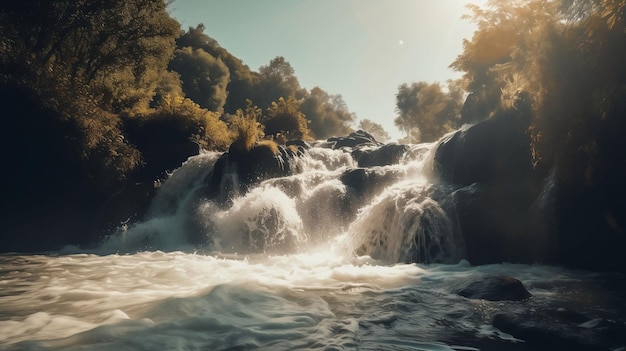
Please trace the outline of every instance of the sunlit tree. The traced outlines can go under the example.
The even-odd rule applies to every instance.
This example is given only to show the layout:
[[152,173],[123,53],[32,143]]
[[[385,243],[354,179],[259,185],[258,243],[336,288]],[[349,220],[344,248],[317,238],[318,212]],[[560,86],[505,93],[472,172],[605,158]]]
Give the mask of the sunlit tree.
[[351,125],[356,120],[356,116],[348,110],[347,106],[341,95],[332,95],[318,87],[314,87],[302,100],[300,111],[304,113],[310,122],[309,126],[312,136],[319,139],[327,138],[333,136],[347,135],[353,131]]
[[463,51],[451,66],[464,73],[467,91],[476,95],[478,101],[493,100],[486,91],[496,91],[497,103],[488,103],[491,109],[512,107],[521,92],[529,98],[534,113],[530,130],[536,162],[560,165],[562,176],[573,182],[592,182],[594,173],[607,175],[600,162],[607,162],[610,153],[615,154],[617,139],[613,134],[626,131],[622,117],[626,71],[622,63],[626,60],[625,1],[617,0],[580,1],[576,0],[561,1],[553,0],[507,1],[489,1],[487,8],[471,7],[471,19],[479,25],[471,40],[465,41]]
[[462,96],[457,85],[450,83],[449,91],[444,91],[439,83],[418,82],[410,84],[401,84],[396,95],[396,109],[398,116],[393,122],[407,135],[406,142],[413,143],[435,141],[446,133],[458,127],[460,122],[460,111],[462,104]]
[[382,125],[373,121],[369,119],[364,119],[359,122],[358,128],[368,133],[374,137],[377,141],[385,143],[391,139],[390,135],[385,130]]
[[273,102],[271,106],[267,110],[267,117],[262,120],[265,127],[264,131],[266,135],[278,136],[279,135],[288,140],[305,139],[310,139],[308,125],[308,121],[303,113],[299,111],[300,104],[292,97],[286,100],[281,97],[277,102]]

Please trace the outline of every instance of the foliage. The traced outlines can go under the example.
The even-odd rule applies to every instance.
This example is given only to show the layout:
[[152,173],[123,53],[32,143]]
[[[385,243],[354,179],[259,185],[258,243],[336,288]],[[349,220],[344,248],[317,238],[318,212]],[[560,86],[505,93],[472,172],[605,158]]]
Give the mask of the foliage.
[[534,157],[537,164],[559,164],[561,177],[571,183],[593,183],[604,177],[615,178],[608,169],[611,162],[624,156],[624,144],[617,135],[626,131],[623,114],[626,82],[626,70],[623,64],[626,59],[626,0],[568,1],[547,0],[511,1],[489,1],[486,10],[473,5],[471,18],[479,25],[471,40],[465,42],[463,51],[451,66],[464,73],[467,89],[471,92],[480,92],[494,86],[500,86],[499,103],[491,109],[512,107],[519,95],[526,95],[531,104],[533,119],[529,129],[533,142]]
[[252,101],[248,100],[246,110],[237,110],[235,115],[231,118],[230,123],[231,129],[235,131],[236,138],[233,145],[247,152],[254,148],[257,142],[262,139],[264,135],[263,130],[263,125],[258,121],[261,119],[262,113],[261,109],[256,106],[252,105]]
[[359,122],[358,128],[368,133],[374,137],[378,141],[383,143],[388,142],[391,138],[387,131],[385,131],[382,125],[375,122],[369,119],[364,119]]
[[350,126],[356,119],[355,115],[349,111],[341,95],[331,95],[318,87],[314,87],[302,100],[300,107],[300,111],[306,116],[309,121],[310,134],[313,138],[322,139],[339,135],[347,135],[354,131]]
[[202,108],[191,99],[180,96],[172,95],[168,95],[164,99],[161,105],[151,113],[142,118],[168,124],[167,133],[179,135],[179,139],[190,139],[195,142],[202,148],[212,150],[225,150],[232,140],[230,131],[225,123],[219,119],[219,114]]
[[448,86],[448,92],[444,91],[439,83],[430,84],[425,82],[412,83],[411,85],[403,84],[399,87],[396,96],[396,110],[399,115],[394,121],[395,125],[405,132],[408,137],[403,141],[408,143],[429,142],[435,141],[446,133],[458,128],[460,120],[460,112],[462,104],[462,94],[458,85],[451,81]]
[[261,107],[266,108],[270,107],[273,102],[278,101],[281,97],[285,99],[294,98],[298,100],[304,96],[305,90],[301,88],[293,68],[287,60],[282,56],[278,56],[271,60],[268,65],[261,66],[259,69],[259,80],[255,90],[254,101]]
[[265,126],[264,131],[266,135],[277,136],[279,135],[287,140],[306,139],[310,139],[308,125],[308,121],[303,113],[299,111],[299,103],[292,97],[286,101],[281,97],[277,102],[273,102],[267,110],[268,114],[262,121]]
[[230,79],[226,88],[228,92],[224,107],[226,113],[233,114],[237,109],[246,108],[246,99],[253,99],[255,95],[256,85],[258,84],[259,74],[251,71],[249,67],[243,64],[241,60],[231,54],[225,49],[220,46],[216,40],[204,33],[205,27],[203,24],[199,24],[195,27],[191,27],[178,38],[177,43],[178,48],[190,47],[194,49],[201,49],[205,52],[213,57],[222,61],[228,69]]
[[67,123],[65,138],[77,140],[81,168],[88,170],[88,177],[99,184],[111,184],[116,179],[122,178],[139,163],[138,153],[125,139],[119,113],[145,110],[151,100],[172,52],[179,25],[167,12],[165,1],[142,0],[124,1],[119,0],[107,1],[89,0],[44,2],[27,0],[6,2],[0,6],[0,84],[7,86],[15,86],[30,89],[34,101],[44,110],[59,119],[58,124]]
[[175,51],[173,59],[170,61],[169,68],[179,73],[182,83],[182,88],[186,96],[190,98],[202,107],[218,113],[222,113],[226,102],[227,94],[226,90],[229,79],[229,71],[225,64],[218,58],[213,57],[200,48],[194,49],[191,47],[183,47]]

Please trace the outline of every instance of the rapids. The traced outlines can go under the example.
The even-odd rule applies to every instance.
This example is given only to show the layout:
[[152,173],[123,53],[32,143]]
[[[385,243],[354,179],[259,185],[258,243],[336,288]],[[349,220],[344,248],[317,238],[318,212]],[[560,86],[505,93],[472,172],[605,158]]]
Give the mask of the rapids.
[[[122,226],[95,248],[67,247],[59,252],[33,255],[0,254],[0,348],[8,350],[421,350],[524,350],[539,349],[520,336],[508,334],[493,326],[494,316],[501,313],[521,314],[548,311],[575,311],[589,320],[620,321],[626,313],[623,284],[615,284],[615,276],[546,266],[502,264],[475,267],[465,260],[454,222],[431,197],[434,185],[427,172],[434,144],[414,145],[400,164],[369,169],[386,182],[358,194],[340,180],[345,172],[357,166],[348,152],[315,146],[299,162],[300,174],[268,180],[232,200],[232,204],[224,209],[202,198],[203,182],[219,155],[207,152],[191,158],[161,185],[144,222]],[[520,302],[473,300],[455,294],[460,282],[490,275],[507,275],[519,279],[533,296]],[[408,257],[431,264],[407,264]]]

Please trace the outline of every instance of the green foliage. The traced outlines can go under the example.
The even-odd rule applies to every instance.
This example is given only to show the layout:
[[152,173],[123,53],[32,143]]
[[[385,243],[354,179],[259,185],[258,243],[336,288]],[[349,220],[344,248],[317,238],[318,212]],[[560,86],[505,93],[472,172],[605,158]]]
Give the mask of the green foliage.
[[[519,96],[526,96],[531,106],[533,119],[529,131],[532,137],[535,160],[539,164],[558,164],[563,178],[572,183],[593,183],[607,175],[608,161],[624,157],[623,144],[615,135],[626,132],[623,115],[624,87],[626,83],[626,70],[623,64],[626,60],[626,0],[564,1],[550,0],[508,1],[490,1],[486,9],[472,7],[472,18],[479,26],[471,40],[465,42],[463,52],[451,66],[465,73],[466,86],[470,92],[480,92],[497,85],[501,93],[495,108],[513,108]],[[487,60],[484,53],[494,53]]]
[[229,79],[229,72],[228,68],[219,58],[215,58],[200,48],[185,47],[176,50],[169,66],[171,70],[178,72],[182,82],[182,87],[185,95],[193,100],[201,106],[215,112],[222,113],[224,105],[226,101],[227,93],[226,89]]
[[364,119],[359,122],[358,128],[368,133],[374,137],[378,141],[383,143],[388,142],[391,138],[387,131],[385,131],[382,125],[372,121],[369,119]]
[[180,139],[190,139],[195,142],[202,148],[210,150],[226,150],[228,146],[232,141],[231,134],[226,124],[219,119],[219,115],[215,113],[202,108],[190,99],[181,96],[171,95],[164,98],[162,103],[154,111],[147,115],[140,117],[148,121],[154,121],[168,124],[167,133],[174,135],[178,135]]
[[269,64],[259,68],[259,80],[255,89],[254,101],[263,108],[269,108],[273,102],[278,101],[281,97],[287,99],[294,97],[297,100],[301,99],[305,93],[305,90],[301,88],[292,66],[286,61],[284,57],[280,56],[271,60]]
[[445,134],[457,128],[460,124],[460,111],[462,104],[462,94],[459,87],[454,82],[450,82],[447,93],[442,89],[439,83],[418,82],[410,85],[404,83],[399,87],[396,96],[396,110],[399,115],[394,121],[395,125],[405,132],[407,136],[403,142],[409,143],[428,142],[435,141]]
[[306,139],[311,139],[309,135],[308,122],[304,114],[299,111],[299,103],[292,97],[286,101],[281,97],[277,102],[273,102],[267,110],[268,116],[262,120],[265,127],[264,131],[266,135],[275,137],[279,135],[287,140]]
[[189,27],[188,31],[182,34],[177,41],[177,46],[180,50],[185,47],[190,47],[194,49],[201,49],[213,57],[222,61],[228,69],[230,78],[226,89],[228,93],[224,107],[226,113],[233,114],[238,109],[246,108],[246,100],[250,99],[254,99],[256,86],[258,82],[258,73],[252,72],[248,66],[244,65],[240,59],[234,56],[218,44],[216,40],[204,33],[205,27],[202,23],[194,27]]
[[340,95],[330,95],[319,87],[315,87],[303,98],[300,106],[300,110],[306,117],[310,121],[309,125],[310,133],[313,138],[322,139],[339,135],[347,135],[354,130],[349,126],[354,122],[356,118],[354,114],[349,112],[345,103]]
[[234,130],[236,137],[233,145],[237,148],[248,152],[255,146],[258,141],[262,139],[264,135],[263,130],[263,126],[259,121],[262,115],[262,111],[256,106],[252,105],[252,101],[248,100],[246,110],[237,110],[235,115],[231,118],[230,123],[231,129]]
[[7,2],[0,7],[0,85],[30,88],[41,109],[67,123],[66,138],[78,141],[82,169],[88,170],[88,178],[99,184],[111,184],[117,179],[122,178],[138,164],[139,158],[138,152],[126,142],[119,114],[145,110],[153,96],[174,47],[174,41],[179,31],[179,24],[168,15],[165,1],[141,0],[124,1],[120,0],[107,1],[89,0],[44,2],[28,0]]

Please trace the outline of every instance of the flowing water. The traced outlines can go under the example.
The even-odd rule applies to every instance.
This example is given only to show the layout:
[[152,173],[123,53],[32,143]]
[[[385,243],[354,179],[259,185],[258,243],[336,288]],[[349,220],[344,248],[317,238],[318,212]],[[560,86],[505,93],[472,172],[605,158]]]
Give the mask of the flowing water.
[[[431,197],[433,184],[424,170],[428,166],[433,145],[416,145],[399,165],[369,169],[385,186],[372,186],[355,195],[354,188],[339,180],[345,172],[357,166],[348,152],[314,146],[300,162],[300,174],[266,181],[222,207],[203,199],[201,186],[219,155],[208,152],[191,158],[162,184],[144,222],[122,227],[94,249],[68,247],[60,252],[37,255],[0,254],[0,349],[17,350],[482,350],[530,350],[523,338],[503,332],[492,326],[493,316],[499,313],[527,313],[544,310],[574,310],[590,319],[619,320],[626,314],[622,292],[612,288],[616,276],[537,265],[498,264],[475,267],[463,259],[463,245],[455,231],[455,224]],[[534,296],[521,302],[473,300],[455,294],[461,281],[500,273],[519,279]],[[410,258],[433,264],[409,264]]]

